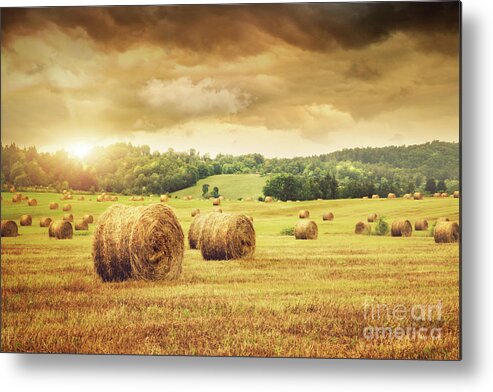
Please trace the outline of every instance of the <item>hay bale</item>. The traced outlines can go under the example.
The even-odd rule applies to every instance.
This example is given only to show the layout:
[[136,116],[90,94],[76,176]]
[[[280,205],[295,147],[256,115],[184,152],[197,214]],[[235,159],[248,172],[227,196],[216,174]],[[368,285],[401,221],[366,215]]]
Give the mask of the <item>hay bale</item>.
[[111,201],[113,196],[106,194],[103,197],[103,201],[106,202]]
[[400,221],[394,221],[391,226],[391,236],[396,237],[408,237],[412,235],[412,225],[410,221],[408,220],[404,220]]
[[363,200],[367,200],[370,198],[367,196],[363,196],[362,198]]
[[49,227],[52,221],[52,219],[48,217],[43,217],[41,218],[40,219],[40,227]]
[[201,234],[199,244],[202,255],[205,260],[222,260],[246,258],[252,257],[255,251],[256,241],[255,230],[251,221],[245,215],[233,214],[223,214],[211,213],[207,215]]
[[24,214],[26,215],[22,215],[20,219],[20,225],[23,226],[31,226],[32,224],[32,216],[30,215]]
[[355,234],[370,234],[371,232],[371,225],[365,222],[359,221],[355,226]]
[[103,281],[123,281],[131,278],[148,280],[163,279],[170,280],[178,278],[181,274],[184,251],[184,235],[178,219],[172,209],[163,204],[158,203],[145,206],[134,207],[116,204],[107,209],[98,219],[98,223],[93,240],[93,259],[96,272]]
[[436,198],[440,198],[441,197],[441,193],[437,192],[433,194],[433,197]]
[[160,202],[167,203],[168,201],[168,196],[166,195],[161,195],[160,198]]
[[50,202],[49,209],[51,210],[55,210],[59,208],[59,207],[58,203],[52,202],[51,204]]
[[422,192],[415,192],[413,196],[413,199],[416,200],[423,200],[424,196]]
[[9,220],[1,220],[1,237],[16,237],[18,234],[18,227],[15,221]]
[[37,204],[38,204],[36,199],[32,198],[34,199],[29,199],[28,201],[28,205],[31,206],[37,206]]
[[94,219],[92,215],[88,214],[87,214],[83,216],[83,219],[86,223],[91,224],[94,222]]
[[16,188],[15,187],[11,187],[10,190],[11,193],[15,193],[16,192]]
[[448,222],[451,220],[447,217],[441,217],[437,218],[436,222],[438,223],[439,222]]
[[378,199],[381,197],[377,194],[373,194],[375,195],[372,195],[372,199]]
[[22,194],[18,193],[19,194],[15,194],[12,198],[12,202],[15,203],[22,201]]
[[302,219],[308,219],[310,215],[309,211],[307,210],[300,210],[299,213],[299,218]]
[[88,230],[88,223],[82,219],[74,224],[75,230],[80,231],[84,231]]
[[448,197],[449,196],[448,193],[444,192],[442,194],[441,192],[441,197]]
[[213,206],[219,206],[221,204],[221,200],[219,198],[215,198],[214,200],[213,198]]
[[265,203],[269,203],[273,202],[273,198],[270,196],[266,196],[264,200]]
[[110,201],[113,202],[118,201],[118,197],[114,195],[112,196],[110,196]]
[[74,219],[72,214],[64,214],[63,219],[64,220],[69,222],[73,222]]
[[387,197],[389,199],[394,199],[396,198],[396,194],[394,193],[389,193]]
[[369,222],[376,222],[378,218],[378,214],[376,213],[372,213],[368,215],[367,220]]
[[54,221],[50,224],[48,232],[50,238],[63,239],[72,239],[73,235],[73,229],[72,225],[69,221],[65,220],[57,220],[59,221]]
[[440,222],[435,226],[434,233],[434,239],[436,243],[451,243],[459,241],[460,233],[459,225],[455,222]]
[[191,216],[194,217],[199,214],[200,214],[200,209],[193,209],[191,212]]
[[84,201],[85,200],[84,196],[79,196],[78,199],[80,201]]
[[70,211],[72,208],[71,204],[65,204],[62,209],[64,211]]
[[459,198],[460,196],[460,192],[458,191],[454,191],[453,193],[453,197],[455,198]]
[[294,233],[295,239],[308,240],[316,240],[318,237],[318,226],[314,221],[310,220],[304,220],[302,219],[297,222],[294,228]]
[[420,219],[415,222],[415,230],[417,231],[421,231],[428,230],[428,221],[425,219]]
[[408,193],[403,195],[403,199],[413,199],[413,196],[410,194]]
[[334,219],[334,214],[331,212],[327,212],[329,213],[324,213],[323,216],[323,220],[326,221],[333,221]]
[[[96,199],[97,202],[103,202],[103,197],[102,195],[98,195]],[[131,201],[133,201],[133,197],[132,196]]]
[[68,200],[74,199],[73,198],[72,194],[67,194],[66,197],[67,201]]
[[188,241],[190,249],[200,249],[200,239],[202,230],[205,222],[209,214],[197,214],[192,221],[188,233]]

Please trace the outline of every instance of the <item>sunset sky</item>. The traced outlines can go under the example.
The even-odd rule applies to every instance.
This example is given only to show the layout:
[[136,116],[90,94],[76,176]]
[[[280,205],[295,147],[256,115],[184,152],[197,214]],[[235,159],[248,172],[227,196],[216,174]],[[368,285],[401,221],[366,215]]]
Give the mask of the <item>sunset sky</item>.
[[434,140],[459,141],[459,3],[446,3],[356,3],[219,6],[168,6],[88,8],[2,9],[2,78],[1,135],[3,144],[36,145],[40,150],[51,151],[76,145],[81,149],[121,141],[150,145],[152,149],[181,151],[194,148],[204,154],[259,152],[267,156],[314,155],[347,147],[413,144]]

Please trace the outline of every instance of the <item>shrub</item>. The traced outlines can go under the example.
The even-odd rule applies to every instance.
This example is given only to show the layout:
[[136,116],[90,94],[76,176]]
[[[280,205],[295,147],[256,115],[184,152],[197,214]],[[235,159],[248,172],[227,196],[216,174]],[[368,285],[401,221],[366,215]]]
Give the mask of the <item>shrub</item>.
[[375,235],[383,236],[387,234],[389,231],[389,224],[385,221],[384,217],[380,217],[377,222],[374,228],[374,231]]
[[281,230],[280,234],[284,236],[293,236],[294,234],[294,227],[288,227]]

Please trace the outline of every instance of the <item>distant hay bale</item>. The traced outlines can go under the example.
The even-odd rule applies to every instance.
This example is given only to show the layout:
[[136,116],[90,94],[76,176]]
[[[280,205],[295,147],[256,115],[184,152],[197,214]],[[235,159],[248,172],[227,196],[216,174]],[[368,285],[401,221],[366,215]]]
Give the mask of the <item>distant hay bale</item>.
[[436,243],[451,243],[459,241],[460,233],[459,225],[455,222],[440,222],[435,226],[434,233],[434,239]]
[[413,199],[413,196],[410,194],[408,193],[403,195],[403,199]]
[[411,222],[408,220],[402,220],[400,221],[394,221],[391,226],[391,236],[396,237],[408,237],[412,235],[412,230],[413,230]]
[[318,226],[314,221],[310,220],[306,220],[302,219],[297,222],[294,228],[294,233],[295,239],[300,240],[316,240],[318,237]]
[[371,232],[371,225],[365,222],[359,221],[355,226],[355,234],[370,234]]
[[152,205],[134,207],[117,204],[110,206],[98,219],[98,225],[94,234],[92,255],[96,272],[103,281],[123,281],[132,278],[136,279],[153,280],[161,279],[172,280],[177,278],[181,275],[184,250],[184,235],[177,217],[171,208],[161,203],[151,204]]
[[51,210],[55,210],[59,208],[59,207],[58,203],[52,202],[51,204],[50,202],[49,209]]
[[62,190],[62,194],[66,194],[68,192],[66,190]]
[[428,221],[425,219],[420,219],[415,222],[415,230],[417,231],[421,231],[428,230]]
[[52,221],[52,219],[48,217],[43,217],[41,218],[40,219],[40,227],[49,227]]
[[68,200],[74,199],[73,198],[72,194],[67,194],[66,197],[67,201]]
[[36,199],[32,198],[34,199],[29,199],[28,201],[28,205],[31,206],[37,206],[37,204],[38,204]]
[[94,220],[93,215],[89,214],[87,214],[83,216],[83,219],[86,223],[91,224],[95,221]]
[[33,216],[25,214],[27,215],[22,215],[20,219],[20,225],[23,226],[31,226],[32,224],[32,217]]
[[381,197],[377,194],[373,194],[375,195],[372,195],[372,199],[378,199]]
[[437,218],[436,222],[438,223],[439,222],[448,222],[451,220],[447,217],[441,217]]
[[114,195],[113,195],[111,196],[110,196],[109,200],[113,202],[118,201],[118,197]]
[[266,204],[267,203],[271,203],[273,200],[274,199],[270,196],[266,196],[264,200]]
[[209,215],[207,214],[197,214],[192,221],[188,233],[188,240],[190,249],[200,249],[200,238],[204,223]]
[[15,187],[11,187],[10,190],[11,193],[15,193],[16,192],[16,188]]
[[221,200],[219,198],[215,198],[214,200],[213,198],[213,206],[219,206],[221,204]]
[[168,203],[168,196],[164,194],[165,195],[161,195],[160,198],[160,202],[166,203],[167,201]]
[[200,214],[200,209],[193,209],[191,212],[191,216],[194,217],[198,214]]
[[63,219],[64,220],[69,222],[73,222],[74,218],[72,214],[64,214]]
[[69,221],[65,220],[57,220],[59,221],[54,221],[50,224],[48,232],[50,238],[63,239],[72,239],[73,235],[73,229],[72,225]]
[[103,197],[103,201],[106,202],[111,201],[113,196],[106,194],[105,194],[101,197]]
[[1,237],[16,237],[18,234],[18,227],[15,221],[9,220],[1,220]]
[[310,215],[309,211],[307,210],[300,210],[299,213],[299,218],[302,219],[308,219]]
[[322,218],[323,218],[324,221],[333,221],[334,219],[334,214],[331,212],[327,212],[329,213],[324,213]]
[[394,199],[396,198],[396,194],[394,193],[389,193],[387,197],[389,199]]
[[22,201],[22,194],[18,193],[19,194],[15,194],[12,198],[12,202],[15,203]]
[[80,201],[83,201],[85,199],[84,196],[83,197],[82,195],[78,197],[79,202]]
[[424,196],[422,192],[415,192],[413,196],[413,199],[416,200],[423,200]]
[[433,197],[436,198],[440,198],[441,197],[441,193],[437,192],[433,194]]
[[205,260],[224,260],[246,258],[252,257],[255,251],[256,243],[256,237],[255,230],[252,223],[248,217],[244,215],[234,214],[223,214],[211,213],[207,215],[201,234],[199,244],[202,255]]
[[72,208],[71,204],[65,204],[62,209],[64,211],[70,211]]
[[459,198],[460,196],[460,192],[458,191],[454,191],[453,193],[453,197],[455,198]]
[[376,222],[378,218],[378,214],[376,213],[372,213],[368,215],[367,220],[369,222]]
[[187,198],[187,200],[193,200],[193,196],[192,195],[188,195]]
[[363,196],[362,198],[363,200],[367,200],[370,198],[367,196]]
[[84,231],[88,230],[88,223],[86,221],[82,220],[79,221],[74,224],[74,226],[76,231]]
[[445,197],[444,198],[449,196],[448,193],[444,192],[442,194],[441,192],[441,197]]
[[[98,195],[96,199],[97,202],[103,202],[104,200],[103,201],[103,197],[102,195]],[[131,199],[133,202],[133,197]]]

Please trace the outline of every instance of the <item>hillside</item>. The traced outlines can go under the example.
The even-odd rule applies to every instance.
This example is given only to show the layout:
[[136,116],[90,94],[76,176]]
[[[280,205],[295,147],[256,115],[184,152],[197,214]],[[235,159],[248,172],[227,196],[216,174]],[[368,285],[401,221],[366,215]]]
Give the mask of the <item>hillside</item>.
[[189,187],[173,193],[172,196],[180,198],[189,195],[199,199],[202,195],[202,186],[205,184],[209,184],[211,192],[216,185],[219,189],[219,193],[226,198],[235,200],[235,199],[251,197],[256,199],[258,197],[262,195],[262,190],[268,177],[257,175],[259,174],[225,174],[221,175],[214,175],[198,181],[195,186]]

